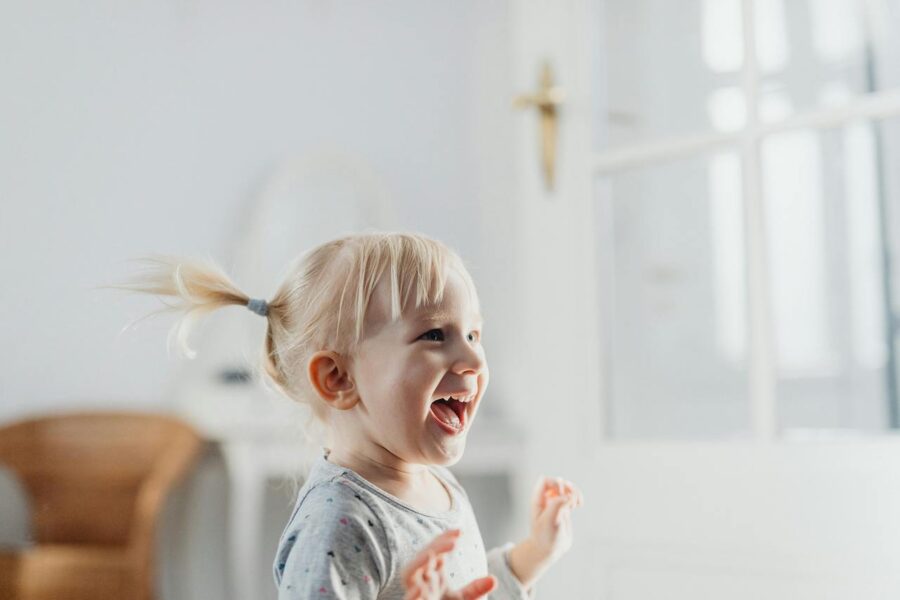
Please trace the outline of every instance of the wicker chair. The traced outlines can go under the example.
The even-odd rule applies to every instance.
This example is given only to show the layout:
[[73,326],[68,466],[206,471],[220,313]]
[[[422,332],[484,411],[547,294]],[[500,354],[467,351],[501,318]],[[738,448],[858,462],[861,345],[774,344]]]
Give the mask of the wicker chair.
[[202,440],[189,426],[169,417],[135,413],[86,413],[31,419],[0,427],[0,463],[18,477],[27,495],[31,511],[31,531],[34,545],[20,551],[0,550],[0,598],[19,600],[151,600],[154,596],[155,525],[168,493],[193,464],[202,448]]

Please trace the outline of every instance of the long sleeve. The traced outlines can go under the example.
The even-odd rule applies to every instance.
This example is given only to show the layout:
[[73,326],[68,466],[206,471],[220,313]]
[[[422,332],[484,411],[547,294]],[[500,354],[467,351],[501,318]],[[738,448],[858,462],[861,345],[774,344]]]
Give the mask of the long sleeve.
[[359,600],[376,599],[382,589],[387,568],[386,559],[381,549],[387,547],[383,528],[373,512],[358,497],[348,496],[346,486],[332,483],[314,487],[301,502],[294,520],[296,527],[286,531],[274,566],[279,600],[301,600],[316,599]]
[[507,555],[514,544],[508,543],[503,546],[491,549],[487,554],[488,570],[490,574],[496,577],[498,583],[497,587],[490,597],[499,600],[528,600],[535,597],[533,589],[525,589],[510,568]]

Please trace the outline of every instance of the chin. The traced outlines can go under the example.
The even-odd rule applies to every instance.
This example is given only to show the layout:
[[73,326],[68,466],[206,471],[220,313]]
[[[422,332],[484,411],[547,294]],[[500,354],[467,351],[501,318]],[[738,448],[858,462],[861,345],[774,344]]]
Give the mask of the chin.
[[465,441],[463,438],[458,445],[452,448],[439,448],[438,451],[433,453],[430,462],[435,465],[447,467],[453,466],[461,460],[463,456],[465,448]]

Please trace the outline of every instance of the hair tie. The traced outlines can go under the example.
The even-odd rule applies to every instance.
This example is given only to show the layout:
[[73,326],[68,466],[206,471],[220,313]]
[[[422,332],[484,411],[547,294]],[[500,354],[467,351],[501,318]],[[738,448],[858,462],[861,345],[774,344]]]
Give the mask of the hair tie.
[[249,299],[247,304],[247,308],[251,311],[261,316],[268,316],[268,305],[265,299]]

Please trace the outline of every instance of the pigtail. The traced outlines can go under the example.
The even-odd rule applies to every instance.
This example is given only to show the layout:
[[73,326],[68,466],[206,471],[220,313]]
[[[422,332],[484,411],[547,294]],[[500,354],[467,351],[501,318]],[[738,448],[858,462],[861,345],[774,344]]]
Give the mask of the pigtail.
[[126,326],[126,330],[145,318],[163,313],[174,312],[184,313],[169,332],[167,343],[170,351],[175,347],[187,358],[196,358],[196,352],[190,348],[187,341],[189,334],[200,319],[219,308],[230,305],[247,305],[249,297],[240,290],[217,264],[211,260],[192,259],[172,256],[157,255],[136,259],[140,266],[139,273],[127,282],[106,287],[140,293],[153,294],[160,298],[166,307],[151,313]]

